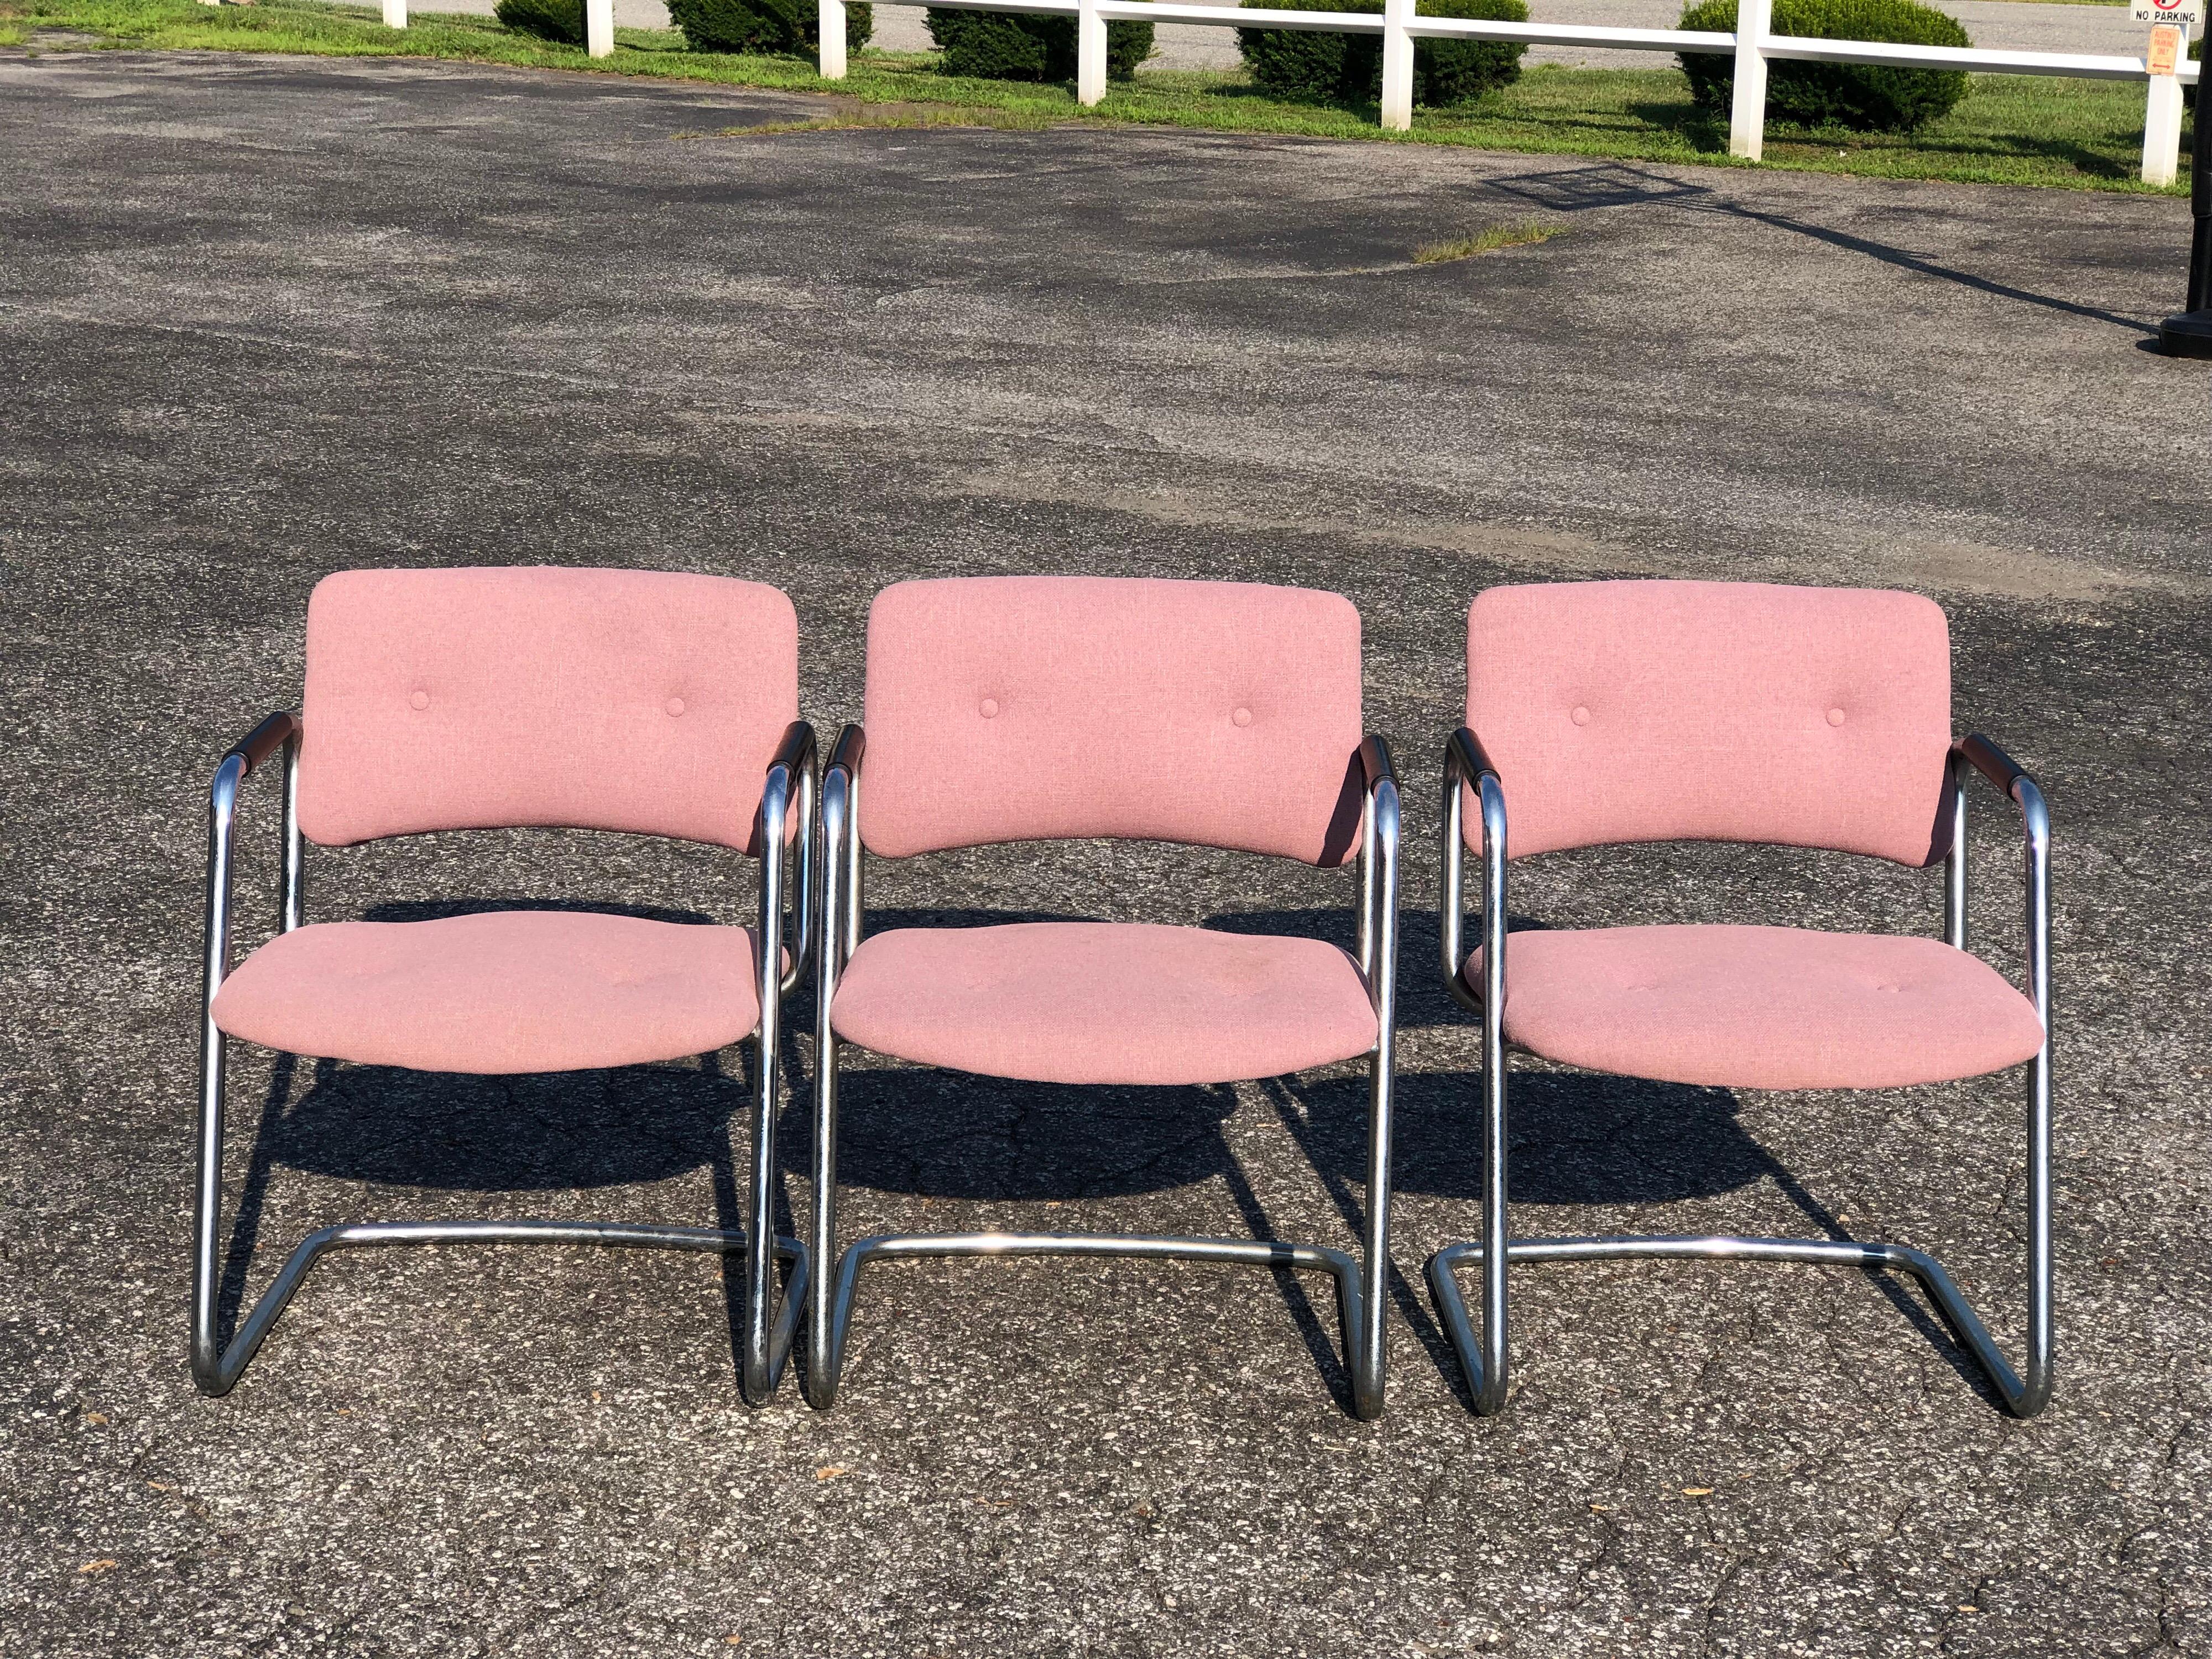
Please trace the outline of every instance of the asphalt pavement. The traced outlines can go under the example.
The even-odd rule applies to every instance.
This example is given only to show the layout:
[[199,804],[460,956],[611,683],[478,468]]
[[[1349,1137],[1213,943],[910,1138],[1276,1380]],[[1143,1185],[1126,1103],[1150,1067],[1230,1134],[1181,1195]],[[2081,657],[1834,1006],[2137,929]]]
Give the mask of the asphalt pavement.
[[[2209,1653],[2206,981],[2209,507],[2197,480],[2212,376],[2143,349],[2182,282],[2186,208],[2176,200],[1139,130],[738,131],[823,108],[801,97],[427,63],[96,53],[0,58],[0,502],[9,881],[0,890],[0,1650],[36,1656],[1100,1655],[2204,1655]],[[216,756],[299,685],[304,602],[325,572],[381,564],[539,562],[716,571],[781,583],[801,616],[805,711],[826,732],[859,714],[866,606],[882,583],[924,574],[1079,570],[1263,580],[1339,588],[1365,618],[1370,725],[1396,744],[1411,809],[1389,1412],[1352,1421],[1324,1287],[1243,1270],[926,1261],[870,1269],[837,1408],[740,1403],[730,1347],[739,1289],[704,1258],[539,1249],[356,1252],[319,1267],[232,1395],[198,1397],[185,1358],[204,792]],[[2010,1420],[1909,1289],[1855,1273],[1632,1265],[1517,1273],[1511,1409],[1474,1418],[1418,1283],[1425,1257],[1477,1224],[1476,1035],[1435,983],[1433,803],[1470,596],[1494,582],[1683,574],[1910,586],[1952,616],[1959,725],[1987,730],[2045,781],[2057,828],[2059,1393],[2045,1417]],[[1527,1066],[1515,1085],[1516,1228],[1894,1237],[1935,1251],[2017,1352],[2025,1285],[2019,1081],[1794,1097],[1638,1085]],[[744,1054],[706,1065],[503,1082],[242,1060],[234,1093],[227,1310],[323,1223],[462,1214],[706,1221],[730,1212]],[[1357,1237],[1363,1089],[1355,1067],[1235,1090],[1032,1090],[873,1065],[847,1073],[847,1225]],[[1349,880],[1236,855],[1085,844],[875,864],[879,918],[1036,913],[1349,932]],[[1841,857],[1691,847],[1538,859],[1516,869],[1514,912],[1553,924],[1705,918],[1935,932],[1936,878]],[[441,836],[310,859],[316,918],[536,896],[744,915],[750,872],[727,856],[575,834]],[[1982,797],[1975,928],[2000,967],[2018,968],[2014,826]],[[1460,264],[1413,264],[1423,242],[1534,215],[1563,234]],[[273,799],[249,813],[244,944],[270,927]],[[805,1115],[792,1109],[789,1203],[805,1211]]]

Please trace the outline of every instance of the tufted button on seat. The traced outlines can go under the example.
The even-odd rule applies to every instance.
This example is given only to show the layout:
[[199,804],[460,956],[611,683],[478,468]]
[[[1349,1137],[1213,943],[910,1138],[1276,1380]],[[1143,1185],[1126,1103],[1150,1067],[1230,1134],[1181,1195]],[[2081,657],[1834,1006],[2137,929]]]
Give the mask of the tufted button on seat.
[[1236,934],[1200,928],[1139,924],[1026,923],[981,927],[890,930],[864,939],[838,980],[831,1020],[841,1038],[919,1063],[1036,1082],[1192,1085],[1271,1077],[1368,1054],[1376,1041],[1377,1018],[1353,962],[1340,948],[1317,939]]
[[[1507,946],[1507,992],[1502,1022],[1506,1040],[1547,1059],[1586,1068],[1686,1084],[1774,1089],[1885,1087],[1978,1076],[2030,1060],[2043,1043],[2042,1026],[2032,1004],[1990,966],[1936,939],[1741,926],[1666,926],[1512,933]],[[1468,962],[1464,977],[1480,994],[1482,952]]]
[[310,925],[278,936],[240,963],[222,984],[212,1007],[216,1024],[228,1035],[292,1054],[420,1070],[496,1074],[610,1067],[708,1054],[744,1038],[759,1022],[753,933],[744,927],[673,923],[596,913],[507,910],[404,923],[349,921]]

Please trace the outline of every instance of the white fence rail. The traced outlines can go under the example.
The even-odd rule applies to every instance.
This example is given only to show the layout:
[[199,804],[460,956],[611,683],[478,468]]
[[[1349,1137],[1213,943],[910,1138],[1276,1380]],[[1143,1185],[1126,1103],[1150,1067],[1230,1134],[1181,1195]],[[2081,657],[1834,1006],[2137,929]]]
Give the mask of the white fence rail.
[[[1095,105],[1105,92],[1105,21],[1138,21],[1229,27],[1265,27],[1379,34],[1384,37],[1381,125],[1407,131],[1412,124],[1413,41],[1419,40],[1486,40],[1526,44],[1729,55],[1735,58],[1730,154],[1757,161],[1763,151],[1767,64],[1776,60],[1814,61],[2001,74],[2067,76],[2147,82],[2146,129],[2142,174],[2147,183],[2171,185],[2178,172],[2181,86],[2197,82],[2199,65],[2184,58],[2174,75],[2150,75],[2147,58],[1911,46],[1774,35],[1771,31],[1771,0],[1739,0],[1738,30],[1710,32],[1417,17],[1413,0],[1386,0],[1381,14],[1305,11],[1177,3],[1173,0],[932,0],[932,3],[961,9],[1079,17],[1078,101]],[[823,46],[819,71],[827,79],[844,76],[844,0],[818,0]]]
[[[2146,82],[2145,133],[2141,170],[2144,183],[2168,185],[2177,178],[2184,86],[2197,82],[2200,65],[2182,56],[2173,74],[2151,74],[2146,57],[1923,46],[1774,35],[1771,31],[1771,0],[1740,0],[1736,32],[1710,32],[1486,21],[1416,16],[1415,0],[1385,0],[1382,13],[1324,12],[1181,3],[1176,0],[929,0],[930,3],[959,9],[1076,17],[1078,21],[1078,100],[1085,106],[1100,103],[1106,91],[1106,22],[1115,21],[1381,34],[1383,46],[1381,126],[1400,131],[1412,127],[1413,46],[1416,40],[1465,40],[1733,56],[1735,66],[1729,148],[1732,155],[1757,161],[1763,152],[1768,64],[1773,61],[1810,61],[2002,74],[2061,76]],[[819,72],[824,79],[843,79],[848,72],[845,0],[818,0]],[[613,52],[613,0],[585,0],[587,52],[597,58]],[[386,26],[406,27],[409,0],[381,0]]]

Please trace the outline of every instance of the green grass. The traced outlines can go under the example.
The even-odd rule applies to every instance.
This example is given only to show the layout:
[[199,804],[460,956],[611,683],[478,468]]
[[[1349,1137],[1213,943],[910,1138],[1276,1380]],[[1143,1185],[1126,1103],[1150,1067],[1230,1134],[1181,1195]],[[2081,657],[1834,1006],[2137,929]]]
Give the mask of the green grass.
[[[210,8],[191,0],[0,0],[0,42],[45,49],[34,30],[82,31],[101,46],[434,58],[842,94],[823,118],[746,131],[758,138],[836,126],[974,125],[1005,127],[1132,124],[1686,163],[1741,165],[1727,158],[1725,125],[1691,104],[1686,78],[1670,64],[1634,70],[1532,68],[1516,84],[1460,109],[1419,112],[1411,135],[1382,134],[1375,109],[1286,103],[1260,92],[1238,74],[1146,71],[1133,83],[1113,85],[1098,109],[1079,109],[1069,87],[955,79],[937,73],[933,55],[856,53],[848,81],[824,83],[801,58],[690,53],[675,32],[618,29],[610,58],[507,31],[489,18],[418,13],[405,32],[387,31],[368,7],[292,0]],[[2137,191],[2144,94],[2130,83],[2050,77],[1976,76],[1970,94],[1947,118],[1907,137],[1769,126],[1765,166],[1856,175]],[[2168,193],[2186,192],[2186,174]]]
[[1425,264],[1453,262],[1511,247],[1540,243],[1565,233],[1565,226],[1528,219],[1513,222],[1492,225],[1480,230],[1417,247],[1413,256],[1413,264]]

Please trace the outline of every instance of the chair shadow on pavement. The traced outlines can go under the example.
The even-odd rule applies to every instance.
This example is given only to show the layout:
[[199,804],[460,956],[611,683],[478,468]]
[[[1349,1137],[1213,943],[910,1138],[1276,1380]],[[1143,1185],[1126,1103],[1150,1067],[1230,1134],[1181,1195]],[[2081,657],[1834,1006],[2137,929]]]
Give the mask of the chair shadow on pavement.
[[[1531,1070],[1525,1062],[1512,1068],[1509,1089],[1510,1201],[1515,1205],[1639,1206],[1717,1197],[1770,1181],[1807,1219],[1807,1237],[1842,1241],[1852,1237],[1833,1212],[1743,1128],[1733,1091],[1591,1073]],[[1393,1191],[1467,1202],[1461,1238],[1479,1237],[1483,1178],[1480,1069],[1410,1073],[1404,1068],[1402,1032],[1430,1024],[1460,1024],[1478,1047],[1477,1021],[1442,986],[1437,921],[1432,914],[1401,912],[1398,981],[1401,1062],[1394,1093]],[[1274,1079],[1262,1086],[1279,1118],[1311,1163],[1351,1233],[1364,1227],[1370,1083],[1364,1073]],[[1864,1275],[1959,1375],[1992,1403],[2002,1403],[1978,1364],[1939,1318],[1890,1273],[1869,1269]],[[1396,1306],[1464,1405],[1473,1406],[1457,1359],[1420,1286],[1394,1265],[1390,1277]],[[1218,915],[1207,924],[1232,931],[1319,936],[1353,949],[1350,912],[1288,911]]]
[[[244,1177],[239,1184],[218,1299],[218,1328],[226,1344],[241,1313],[273,1172],[280,1167],[375,1187],[505,1194],[557,1193],[654,1182],[704,1168],[710,1173],[716,1228],[744,1229],[742,1145],[750,1105],[751,1042],[717,1054],[665,1065],[519,1076],[434,1073],[277,1054]],[[381,904],[364,913],[369,921],[410,921],[506,908],[583,910],[681,923],[708,921],[694,912],[631,906],[458,901]],[[732,1271],[721,1275],[734,1368],[743,1355],[744,1274]],[[502,1218],[540,1217],[526,1202],[484,1206]],[[569,1218],[571,1203],[541,1218]],[[302,1069],[309,1081],[294,1100]],[[787,1210],[777,1224],[791,1232]]]

